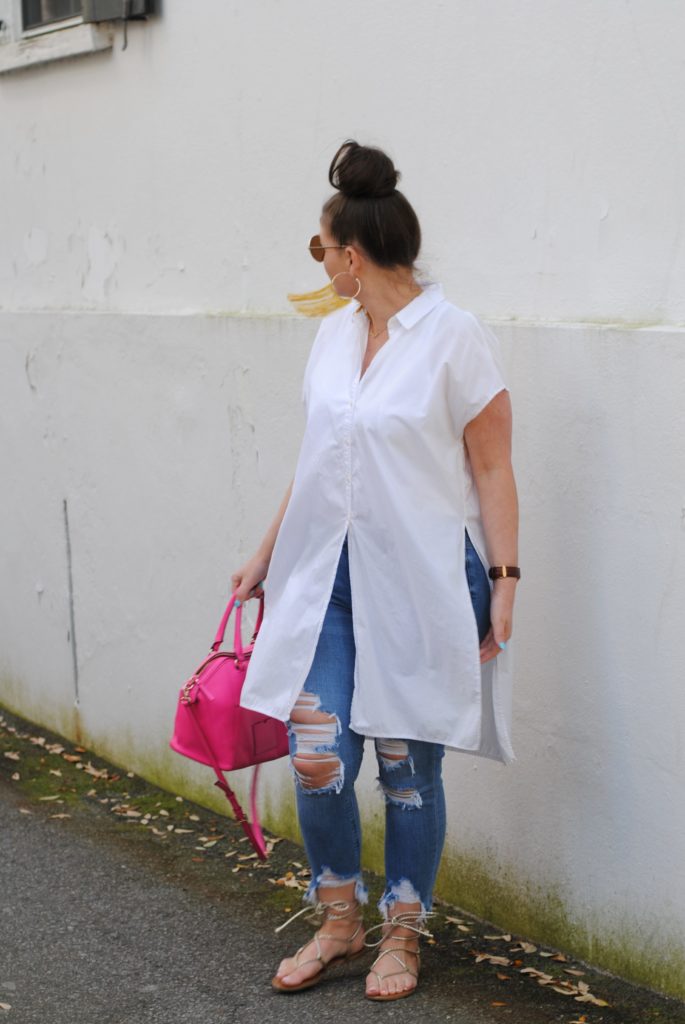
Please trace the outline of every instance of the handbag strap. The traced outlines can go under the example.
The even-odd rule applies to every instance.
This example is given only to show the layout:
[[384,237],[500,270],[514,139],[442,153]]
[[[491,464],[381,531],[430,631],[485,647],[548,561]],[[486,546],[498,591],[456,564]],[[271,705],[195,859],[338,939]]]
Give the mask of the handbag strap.
[[193,705],[188,705],[191,719],[217,777],[217,781],[213,783],[224,792],[232,807],[237,821],[239,822],[260,860],[267,860],[266,846],[260,823],[257,805],[257,790],[260,764],[254,765],[250,789],[250,812],[252,819],[252,825],[244,812],[234,792],[226,782],[216,756],[210,743],[195,714]]
[[[237,591],[232,593],[219,625],[214,641],[210,649],[216,652],[223,642],[228,621],[235,604]],[[242,603],[236,609],[236,613],[234,633],[234,651],[239,661],[244,658],[245,652],[242,642]],[[259,597],[259,610],[254,633],[251,642],[248,646],[248,653],[255,641],[263,620],[264,608],[264,592]]]

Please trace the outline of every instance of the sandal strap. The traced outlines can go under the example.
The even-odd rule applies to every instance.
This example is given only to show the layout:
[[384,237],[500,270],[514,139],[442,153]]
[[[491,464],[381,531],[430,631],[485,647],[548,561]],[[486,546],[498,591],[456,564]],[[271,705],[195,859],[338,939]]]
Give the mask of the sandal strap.
[[[318,962],[325,966],[332,960],[336,960],[349,957],[349,948],[362,929],[361,920],[354,932],[348,937],[326,934],[320,931],[316,932],[309,941],[299,948],[294,956],[297,969],[309,963]],[[345,953],[340,954],[336,954],[328,960],[324,960],[320,942],[321,938],[342,943],[348,947]],[[299,957],[301,954],[312,942],[316,945],[316,956],[300,963]]]
[[[360,910],[361,904],[356,900],[350,901],[335,901],[328,903],[319,900],[314,906],[307,906],[295,913],[274,930],[278,933],[303,914],[308,914],[305,920],[321,924],[326,921],[339,920],[344,920],[348,918],[355,912]],[[363,916],[359,915],[357,919],[361,922]],[[323,921],[317,920],[323,917]]]
[[[416,923],[420,915],[414,912],[404,912],[393,916],[388,920],[373,926],[367,930],[367,935],[379,929],[386,929],[379,940],[364,943],[369,948],[375,948],[388,938],[392,937],[392,941],[403,941],[414,940],[414,936],[430,938],[434,937],[431,932]],[[406,928],[415,934],[409,936],[400,936],[393,934],[393,929],[397,927]],[[422,922],[429,917],[437,917],[437,912],[430,911],[422,915]]]
[[[369,970],[378,977],[389,977],[401,973],[408,973],[418,980],[418,973],[411,969],[397,954],[411,952],[406,950],[401,947],[388,947],[381,951],[374,961]],[[399,964],[401,970],[391,972],[383,976],[379,975],[375,968],[382,958],[388,955]],[[419,953],[413,955],[419,956]]]

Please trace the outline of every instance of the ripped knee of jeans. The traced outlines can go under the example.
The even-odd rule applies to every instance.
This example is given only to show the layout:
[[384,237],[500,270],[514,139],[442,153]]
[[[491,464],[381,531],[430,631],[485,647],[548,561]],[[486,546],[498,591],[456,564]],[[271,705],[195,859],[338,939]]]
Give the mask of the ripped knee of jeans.
[[376,750],[381,774],[378,780],[379,788],[384,794],[386,802],[405,809],[419,809],[422,805],[422,799],[419,791],[410,781],[415,774],[414,762],[410,755],[407,740],[378,738],[376,742]]
[[295,740],[291,761],[292,770],[298,785],[303,792],[314,794],[340,792],[344,784],[344,766],[337,751],[337,740],[340,733],[340,722],[338,716],[321,710],[319,696],[302,690],[291,712],[289,725],[291,735]]
[[403,810],[409,810],[420,809],[423,803],[421,795],[418,789],[414,787],[393,787],[383,780],[379,779],[379,789],[383,792],[386,803],[398,807]]
[[381,767],[389,771],[393,771],[405,764],[409,766],[412,776],[414,773],[414,762],[409,753],[409,746],[407,740],[396,739],[378,738],[375,742],[377,756]]

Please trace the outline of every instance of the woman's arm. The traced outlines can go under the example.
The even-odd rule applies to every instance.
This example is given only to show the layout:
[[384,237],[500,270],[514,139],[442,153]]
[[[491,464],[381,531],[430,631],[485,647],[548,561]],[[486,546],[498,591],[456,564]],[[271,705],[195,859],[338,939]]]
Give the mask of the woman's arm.
[[[464,431],[464,438],[479,498],[487,549],[490,565],[518,565],[518,501],[511,460],[512,413],[509,393],[504,390],[496,395],[474,420],[468,423]],[[500,652],[499,643],[506,643],[512,632],[513,607],[517,580],[513,576],[494,581],[491,603],[491,629],[481,645],[481,663],[490,660]]]
[[277,513],[258,548],[254,555],[240,568],[231,577],[232,591],[237,591],[237,600],[244,601],[251,597],[259,597],[263,591],[259,585],[266,577],[276,539],[292,493],[293,481],[291,481]]

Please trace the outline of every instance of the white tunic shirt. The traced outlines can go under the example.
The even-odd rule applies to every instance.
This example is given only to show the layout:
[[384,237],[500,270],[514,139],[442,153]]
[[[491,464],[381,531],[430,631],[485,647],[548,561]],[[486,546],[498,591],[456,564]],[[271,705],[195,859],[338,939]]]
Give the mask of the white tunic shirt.
[[265,615],[249,664],[240,704],[286,721],[309,672],[331,594],[343,540],[347,536],[356,653],[351,728],[365,736],[431,741],[507,763],[514,758],[510,740],[511,698],[510,648],[481,667],[477,629],[465,573],[465,526],[484,564],[488,566],[479,506],[463,438],[464,428],[505,385],[499,367],[494,336],[476,317],[446,301],[440,285],[432,284],[388,321],[389,336],[361,377],[369,321],[356,301],[322,320],[304,374],[305,431],[294,478],[292,493],[278,533],[265,584]]

